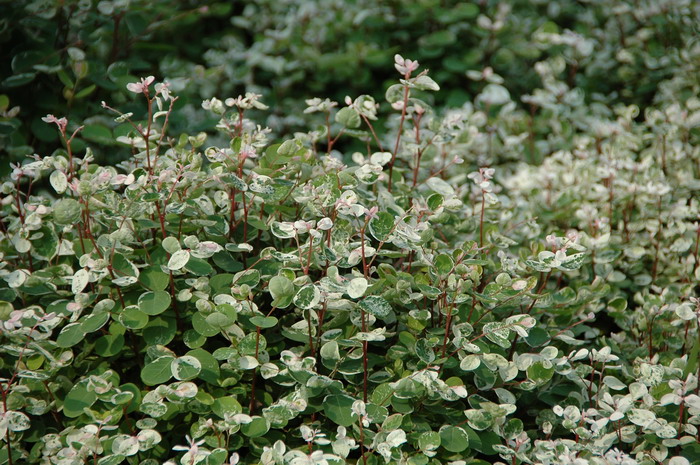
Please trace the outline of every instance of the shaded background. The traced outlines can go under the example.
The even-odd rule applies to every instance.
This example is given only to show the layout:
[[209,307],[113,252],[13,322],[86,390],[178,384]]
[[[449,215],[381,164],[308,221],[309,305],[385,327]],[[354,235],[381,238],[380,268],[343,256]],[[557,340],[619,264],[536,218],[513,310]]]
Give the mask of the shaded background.
[[8,161],[19,161],[29,154],[50,155],[60,144],[56,129],[40,120],[47,113],[69,117],[69,129],[86,124],[74,146],[79,153],[89,144],[101,163],[115,163],[129,155],[113,139],[128,132],[128,125],[118,125],[100,105],[101,101],[143,117],[143,103],[126,90],[125,84],[147,75],[169,80],[179,99],[169,134],[194,133],[214,126],[201,109],[201,100],[215,96],[222,99],[249,91],[261,93],[270,110],[255,116],[279,134],[309,128],[302,115],[305,99],[317,96],[341,101],[345,95],[370,94],[382,102],[385,89],[399,78],[392,65],[395,52],[419,61],[443,89],[434,95],[436,105],[458,106],[469,100],[484,87],[484,82],[468,78],[465,71],[492,67],[516,101],[541,85],[533,64],[555,54],[566,57],[565,82],[584,91],[589,102],[598,99],[611,106],[617,103],[638,104],[643,110],[661,92],[658,85],[680,69],[699,68],[682,55],[696,41],[700,3],[689,1],[612,1],[528,0],[464,2],[449,0],[305,0],[209,1],[133,0],[48,0],[26,1],[0,0],[0,137],[0,175],[9,169]]

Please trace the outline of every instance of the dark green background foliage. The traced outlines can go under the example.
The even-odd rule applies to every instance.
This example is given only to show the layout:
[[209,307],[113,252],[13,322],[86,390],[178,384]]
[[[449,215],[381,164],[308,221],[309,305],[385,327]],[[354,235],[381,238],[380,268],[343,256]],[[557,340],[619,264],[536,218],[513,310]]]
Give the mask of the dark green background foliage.
[[[19,106],[19,114],[0,119],[0,145],[15,161],[28,153],[50,153],[59,139],[39,118],[48,113],[68,117],[73,125],[86,124],[86,129],[75,143],[79,149],[85,140],[105,161],[121,157],[108,151],[114,130],[120,136],[127,128],[118,128],[98,110],[101,100],[122,105],[122,111],[143,111],[129,104],[124,86],[138,75],[171,80],[180,97],[179,105],[190,110],[173,116],[173,128],[195,132],[208,126],[198,107],[201,98],[234,96],[249,90],[261,93],[272,110],[267,123],[279,133],[298,129],[304,124],[299,115],[302,99],[320,96],[340,100],[346,95],[368,94],[385,85],[392,75],[386,64],[396,52],[420,61],[445,90],[436,99],[437,104],[459,105],[471,99],[484,85],[467,78],[465,72],[491,66],[517,101],[540,84],[532,65],[545,58],[562,54],[567,58],[566,83],[585,91],[586,98],[646,106],[654,101],[660,81],[669,77],[680,64],[685,38],[697,31],[697,12],[672,3],[645,10],[626,2],[516,1],[502,3],[427,0],[387,1],[354,0],[214,2],[156,0],[116,1],[0,1],[0,58],[5,65],[0,72],[0,111]],[[585,56],[570,47],[539,40],[536,33],[567,30],[575,32],[574,42],[589,41],[593,52]],[[503,23],[496,30],[476,20],[481,13]]]
[[700,3],[687,0],[454,2],[449,0],[199,2],[151,0],[0,2],[0,130],[2,182],[0,186],[0,465],[161,465],[485,465],[489,464],[682,465],[700,462],[700,298],[700,39]]

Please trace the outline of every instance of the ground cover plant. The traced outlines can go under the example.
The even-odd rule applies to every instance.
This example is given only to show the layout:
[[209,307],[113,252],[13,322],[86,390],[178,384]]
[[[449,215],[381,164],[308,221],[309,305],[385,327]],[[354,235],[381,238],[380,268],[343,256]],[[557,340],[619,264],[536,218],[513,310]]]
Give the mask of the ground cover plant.
[[[577,62],[569,59],[581,44],[553,31],[545,38],[563,48],[533,64],[534,84],[520,95],[491,67],[471,71],[475,94],[460,106],[435,106],[444,83],[418,61],[398,54],[382,65],[395,76],[381,91],[329,100],[323,95],[295,104],[305,129],[281,135],[265,126],[275,103],[256,93],[207,95],[196,110],[211,127],[187,131],[172,127],[180,112],[193,115],[169,80],[129,76],[115,93],[125,96],[101,102],[94,116],[112,129],[114,164],[99,162],[90,144],[76,144],[87,127],[63,113],[44,114],[41,123],[55,133],[62,146],[12,164],[0,196],[0,463],[75,464],[453,464],[682,465],[699,462],[700,244],[700,103],[696,70],[700,49],[687,31],[683,53],[671,58],[679,63],[659,77],[653,101],[605,99],[575,85]],[[691,19],[692,3],[669,2],[679,25]]]

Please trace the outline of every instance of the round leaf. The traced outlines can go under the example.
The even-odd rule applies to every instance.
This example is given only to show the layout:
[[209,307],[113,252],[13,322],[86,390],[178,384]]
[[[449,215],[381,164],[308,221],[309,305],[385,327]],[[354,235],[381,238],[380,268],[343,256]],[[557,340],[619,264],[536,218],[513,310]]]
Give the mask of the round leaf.
[[171,365],[172,373],[175,378],[179,380],[187,380],[195,378],[200,372],[202,367],[200,361],[192,356],[186,355],[172,360]]
[[138,305],[140,310],[147,315],[157,315],[165,311],[171,305],[171,297],[169,293],[161,290],[159,291],[150,291],[143,294],[139,297]]
[[454,426],[443,426],[440,430],[439,435],[440,433],[441,444],[446,450],[457,453],[466,450],[469,446],[469,438],[467,432],[460,427]]
[[374,316],[378,318],[384,318],[389,315],[392,309],[390,304],[381,296],[368,296],[363,299],[359,304],[360,308]]
[[168,269],[173,270],[173,271],[182,269],[188,262],[190,258],[190,252],[187,250],[178,250],[172,255],[168,262]]
[[357,418],[353,413],[352,406],[355,401],[355,399],[349,396],[341,394],[330,395],[325,398],[323,402],[323,408],[324,412],[329,419],[340,426],[348,427],[354,424]]
[[165,383],[172,377],[174,370],[170,367],[175,357],[169,356],[161,356],[152,362],[144,366],[144,367],[141,371],[141,378],[144,383],[149,386],[153,386]]

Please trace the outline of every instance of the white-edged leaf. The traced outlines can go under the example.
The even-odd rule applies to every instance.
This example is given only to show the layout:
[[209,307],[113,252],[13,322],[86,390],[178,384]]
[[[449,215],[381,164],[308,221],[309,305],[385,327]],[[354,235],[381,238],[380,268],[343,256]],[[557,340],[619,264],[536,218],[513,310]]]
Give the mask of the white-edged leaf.
[[164,249],[167,252],[172,254],[182,249],[178,240],[178,239],[172,236],[164,238],[161,244]]
[[73,294],[77,294],[83,291],[87,285],[89,281],[89,272],[84,269],[79,269],[74,275],[72,280],[71,289]]
[[479,367],[481,361],[478,355],[467,355],[461,360],[460,365],[460,369],[466,371],[470,371],[474,370]]
[[347,293],[351,298],[355,299],[359,298],[363,296],[368,286],[367,280],[363,277],[359,277],[351,280],[347,287]]
[[201,371],[202,366],[200,361],[193,356],[185,355],[186,356],[179,357],[172,360],[171,365],[172,375],[178,380],[186,380],[195,378]]
[[139,450],[139,443],[137,437],[132,436],[124,434],[120,434],[115,437],[112,446],[112,451],[113,453],[125,456],[131,456],[136,454]]
[[190,258],[190,252],[187,250],[178,250],[173,254],[168,262],[168,269],[173,270],[173,271],[182,269],[186,265]]
[[50,175],[49,179],[50,183],[53,188],[58,194],[63,194],[66,190],[68,185],[67,176],[62,171],[56,170]]
[[260,365],[259,364],[258,360],[254,357],[250,356],[243,356],[239,358],[239,365],[241,369],[246,370],[250,370],[255,368]]

